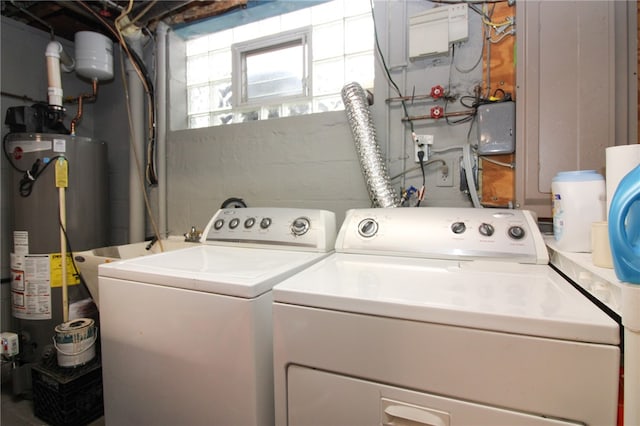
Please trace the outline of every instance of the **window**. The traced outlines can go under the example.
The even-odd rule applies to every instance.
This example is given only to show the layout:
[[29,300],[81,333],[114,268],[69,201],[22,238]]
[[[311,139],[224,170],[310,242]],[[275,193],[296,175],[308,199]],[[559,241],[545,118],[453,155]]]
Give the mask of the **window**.
[[238,93],[236,106],[267,101],[271,99],[298,98],[305,98],[309,96],[308,84],[309,80],[309,67],[308,40],[311,32],[309,28],[262,39],[232,45],[234,60],[233,88],[235,93]]
[[334,0],[325,3],[193,39],[186,42],[187,92],[187,111],[189,128],[197,128],[344,109],[340,91],[347,82],[358,81],[363,87],[372,88],[374,79],[374,32],[369,0]]

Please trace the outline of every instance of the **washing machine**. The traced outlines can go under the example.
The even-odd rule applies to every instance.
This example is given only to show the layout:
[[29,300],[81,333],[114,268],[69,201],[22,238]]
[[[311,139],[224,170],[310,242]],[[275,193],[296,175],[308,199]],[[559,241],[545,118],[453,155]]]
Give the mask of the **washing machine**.
[[272,287],[283,279],[326,257],[333,249],[336,235],[335,213],[323,210],[276,208],[219,209],[205,228],[200,244],[194,247],[99,265],[100,319],[105,417],[106,425],[190,425],[270,425],[274,424],[272,337]]
[[435,208],[349,210],[337,237],[335,253],[273,287],[274,369],[276,425],[457,425],[615,425],[617,420],[620,356],[620,325],[585,297],[548,265],[548,253],[534,217],[526,210]]

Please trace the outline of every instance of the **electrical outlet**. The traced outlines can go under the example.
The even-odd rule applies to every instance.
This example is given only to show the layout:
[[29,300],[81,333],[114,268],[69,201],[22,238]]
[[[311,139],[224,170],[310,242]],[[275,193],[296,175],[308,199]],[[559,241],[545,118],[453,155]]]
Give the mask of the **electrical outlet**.
[[415,151],[414,156],[414,161],[418,163],[420,162],[418,155],[418,153],[421,149],[425,154],[423,160],[424,161],[428,161],[428,145],[432,145],[434,142],[434,135],[416,135],[416,140],[414,144]]
[[453,187],[454,173],[454,163],[452,159],[448,159],[443,161],[447,162],[446,163],[446,167],[439,165],[436,171],[436,187]]

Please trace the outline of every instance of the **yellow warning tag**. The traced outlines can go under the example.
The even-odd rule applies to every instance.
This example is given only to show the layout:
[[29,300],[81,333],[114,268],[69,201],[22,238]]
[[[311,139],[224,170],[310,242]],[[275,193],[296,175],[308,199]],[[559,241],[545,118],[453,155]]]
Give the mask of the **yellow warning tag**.
[[61,157],[56,162],[55,168],[55,172],[56,188],[64,188],[68,187],[68,163],[66,159]]
[[[60,252],[49,254],[50,282],[50,287],[62,287],[62,256]],[[75,285],[80,284],[80,276],[75,273],[75,269],[73,264],[73,260],[70,253],[67,253],[66,265],[67,285]]]

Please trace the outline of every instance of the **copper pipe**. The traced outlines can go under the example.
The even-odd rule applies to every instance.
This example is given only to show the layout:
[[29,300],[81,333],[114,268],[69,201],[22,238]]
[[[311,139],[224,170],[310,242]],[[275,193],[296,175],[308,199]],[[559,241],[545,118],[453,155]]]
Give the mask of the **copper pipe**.
[[83,99],[87,99],[90,103],[95,101],[97,97],[97,93],[98,85],[97,79],[92,80],[92,87],[93,91],[92,94],[83,94],[75,98],[66,98],[64,102],[69,102],[76,101],[78,105],[77,114],[71,122],[70,129],[70,134],[75,136],[77,123],[79,122],[82,117],[83,113]]
[[414,116],[403,117],[401,121],[410,121],[430,119],[439,119],[447,117],[460,116],[467,116],[476,114],[474,110],[468,110],[466,111],[451,112],[443,113],[441,117],[435,118],[430,115]]
[[75,117],[71,122],[70,129],[70,134],[75,136],[76,132],[76,124],[78,123],[82,116],[83,112],[82,108],[83,104],[82,101],[83,97],[81,96],[77,99],[78,105],[77,113]]

